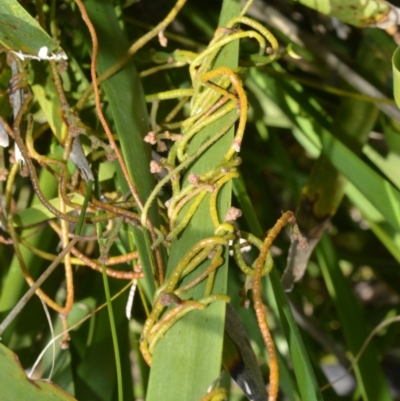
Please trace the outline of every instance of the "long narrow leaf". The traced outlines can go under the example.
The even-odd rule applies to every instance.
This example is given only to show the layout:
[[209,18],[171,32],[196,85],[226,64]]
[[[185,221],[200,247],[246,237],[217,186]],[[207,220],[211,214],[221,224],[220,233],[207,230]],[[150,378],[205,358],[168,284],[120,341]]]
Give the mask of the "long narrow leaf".
[[[367,336],[365,329],[367,326],[364,320],[360,309],[347,281],[338,265],[334,250],[326,234],[322,239],[316,251],[317,258],[331,297],[334,301],[349,349],[353,356],[357,355]],[[371,400],[391,400],[389,389],[378,359],[377,352],[372,342],[365,351],[355,367],[355,371],[361,391],[362,399],[366,401]],[[373,376],[370,372],[374,372]]]
[[40,48],[46,46],[49,52],[55,51],[58,47],[54,40],[43,30],[35,19],[21,6],[17,0],[3,0],[2,3],[0,13],[0,23],[1,27],[0,32],[0,43],[8,49],[9,49],[37,56]]
[[[206,394],[209,387],[220,375],[225,317],[225,303],[217,302],[207,307],[206,311],[195,311],[184,317],[173,326],[160,341],[155,350],[149,385],[147,400],[154,401],[197,400]],[[209,214],[207,196],[198,209],[180,238],[172,244],[168,266],[167,275],[171,273],[176,264],[191,247],[201,239],[213,235],[214,229]],[[232,142],[233,138],[233,129],[196,161],[192,171],[198,173],[208,169],[221,159]],[[233,68],[237,65],[238,46],[236,42],[224,48],[214,66],[224,65]],[[224,0],[219,23],[222,27],[225,22],[239,14],[240,2],[236,0]],[[219,267],[212,292],[222,294],[226,293],[227,271],[227,252],[224,253],[225,264]],[[194,139],[190,149],[200,145],[204,139],[210,137],[224,125],[225,121],[219,121],[204,128]],[[221,216],[225,215],[230,204],[231,186],[228,182],[219,196],[219,212]],[[198,286],[189,294],[195,299],[202,296],[204,286]]]
[[[301,89],[297,85],[262,75],[252,71],[252,75],[256,77],[257,81],[285,112],[297,127],[301,129],[303,136],[318,148],[319,147],[335,168],[354,184],[379,211],[396,230],[400,231],[400,211],[398,207],[400,203],[400,192],[388,181],[383,179],[342,143],[333,136],[328,129],[329,121],[318,106],[311,100],[305,99]],[[298,112],[302,109],[301,114]]]
[[[142,139],[147,133],[149,128],[145,101],[141,84],[133,62],[128,62],[123,69],[104,82],[103,86],[110,106],[125,162],[132,180],[136,187],[142,202],[146,200],[152,189],[154,181],[149,169],[150,161],[150,147]],[[122,58],[128,48],[128,43],[116,17],[114,8],[111,2],[107,0],[90,0],[85,2],[88,13],[96,29],[100,45],[97,67],[99,73],[103,72]],[[151,243],[146,232],[133,229],[133,233],[143,269],[145,274],[145,279],[150,289],[149,298],[155,289],[153,279],[152,258],[150,248]],[[158,217],[155,208],[151,208],[150,215],[154,225],[158,223]],[[128,187],[123,177],[119,175],[119,185],[123,191],[127,191]]]

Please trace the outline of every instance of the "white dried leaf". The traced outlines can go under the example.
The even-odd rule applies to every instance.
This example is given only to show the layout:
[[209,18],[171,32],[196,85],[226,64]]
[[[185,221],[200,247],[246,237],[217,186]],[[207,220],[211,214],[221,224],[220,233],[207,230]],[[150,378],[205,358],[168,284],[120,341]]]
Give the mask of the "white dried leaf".
[[5,124],[4,120],[0,117],[0,146],[3,147],[8,147],[9,145],[9,138]]
[[17,162],[22,162],[22,164],[25,164],[25,160],[22,154],[20,149],[16,143],[15,144],[14,148],[15,160]]

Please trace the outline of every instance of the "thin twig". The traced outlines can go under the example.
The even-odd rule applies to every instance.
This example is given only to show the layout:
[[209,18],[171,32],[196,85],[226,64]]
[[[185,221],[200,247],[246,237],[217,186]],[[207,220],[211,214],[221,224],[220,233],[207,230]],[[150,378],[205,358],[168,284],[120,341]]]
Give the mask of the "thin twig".
[[36,291],[43,283],[55,269],[62,260],[68,253],[75,244],[79,241],[79,237],[75,237],[68,244],[61,252],[56,259],[36,281],[10,312],[0,325],[0,337],[4,331],[19,313]]

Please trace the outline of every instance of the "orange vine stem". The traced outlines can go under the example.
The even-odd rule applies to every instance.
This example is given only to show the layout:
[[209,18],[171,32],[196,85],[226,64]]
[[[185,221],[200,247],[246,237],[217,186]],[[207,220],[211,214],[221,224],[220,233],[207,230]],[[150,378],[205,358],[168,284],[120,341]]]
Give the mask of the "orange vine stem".
[[280,232],[283,227],[289,222],[294,222],[294,214],[290,211],[286,211],[278,220],[270,231],[265,239],[255,266],[253,280],[253,297],[254,307],[258,322],[259,327],[269,356],[270,374],[270,384],[269,388],[268,401],[276,401],[277,399],[279,387],[279,369],[274,342],[267,323],[261,296],[261,282],[262,272],[268,252],[274,240]]
[[81,12],[82,18],[86,25],[90,33],[93,47],[92,52],[91,69],[91,75],[95,99],[95,103],[97,114],[109,141],[115,153],[131,192],[139,208],[142,210],[143,206],[136,189],[131,180],[125,163],[110,129],[106,121],[101,108],[100,96],[96,71],[96,67],[98,51],[98,41],[96,32],[94,27],[81,0],[75,0],[76,3]]
[[[161,31],[162,31],[174,20],[176,16],[185,4],[187,0],[178,0],[167,16],[156,26],[147,33],[132,44],[125,55],[114,65],[100,75],[98,79],[98,83],[100,84],[109,78],[121,69],[135,53],[153,38]],[[76,106],[76,109],[79,110],[83,107],[92,90],[90,85],[85,91],[79,100]],[[95,83],[93,80],[93,86]]]
[[[126,181],[139,209],[142,210],[143,206],[138,193],[130,177],[125,163],[110,129],[106,121],[101,108],[100,97],[98,85],[98,81],[96,71],[96,66],[98,51],[98,39],[93,25],[81,0],[75,0],[77,5],[81,12],[82,17],[90,33],[93,46],[93,50],[91,64],[91,74],[95,99],[96,110],[101,123],[113,150],[115,153]],[[164,280],[164,275],[161,255],[158,246],[155,250],[158,269],[158,279],[161,285]],[[149,217],[146,222],[154,243],[156,241],[157,237]]]

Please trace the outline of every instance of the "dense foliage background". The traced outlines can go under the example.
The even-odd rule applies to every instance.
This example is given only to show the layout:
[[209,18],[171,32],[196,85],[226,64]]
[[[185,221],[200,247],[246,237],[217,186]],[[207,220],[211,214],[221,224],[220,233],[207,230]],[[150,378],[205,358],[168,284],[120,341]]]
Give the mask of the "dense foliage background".
[[[387,400],[400,398],[399,330],[400,260],[400,112],[393,99],[393,70],[397,72],[396,58],[391,62],[400,38],[394,23],[385,30],[372,25],[389,12],[381,1],[359,1],[318,2],[321,11],[328,6],[328,15],[312,10],[308,1],[257,1],[250,7],[247,14],[268,28],[280,43],[281,50],[290,45],[289,55],[267,64],[250,57],[259,50],[254,40],[243,39],[239,48],[224,48],[217,62],[231,66],[243,82],[248,98],[248,118],[241,150],[240,176],[227,186],[218,211],[227,209],[233,191],[232,204],[244,212],[236,227],[262,238],[286,209],[296,211],[297,221],[310,246],[304,254],[289,257],[295,266],[308,267],[291,292],[283,292],[292,282],[279,282],[287,264],[291,243],[289,230],[283,231],[273,244],[274,270],[263,279],[263,295],[280,365],[280,399],[297,400],[338,399]],[[140,279],[129,322],[124,313],[132,275],[124,279],[108,278],[111,295],[119,294],[112,303],[115,323],[111,323],[105,306],[106,298],[102,274],[87,267],[91,263],[74,253],[73,265],[74,301],[66,322],[71,329],[67,350],[58,338],[49,346],[32,373],[32,379],[48,378],[78,400],[197,400],[206,395],[211,382],[219,376],[222,354],[236,354],[223,341],[225,303],[215,308],[215,333],[204,333],[194,311],[179,321],[158,344],[150,371],[139,350],[139,340],[157,283],[152,264],[151,238],[130,217],[114,214],[99,226],[111,240],[109,253],[116,265],[107,267],[130,272],[137,266],[137,249],[146,279]],[[0,37],[4,50],[0,55],[0,116],[15,132],[15,108],[8,98],[20,88],[34,96],[20,123],[27,124],[32,115],[31,137],[38,154],[60,161],[61,165],[30,153],[43,195],[60,208],[63,174],[68,174],[66,191],[80,211],[88,184],[68,157],[73,128],[79,131],[84,151],[94,175],[94,195],[101,201],[135,213],[134,200],[128,196],[128,186],[98,118],[92,95],[83,103],[82,96],[92,80],[90,69],[93,44],[75,1],[21,1],[28,16],[22,14],[15,1],[6,1],[13,11],[1,11]],[[150,146],[141,139],[158,121],[166,117],[177,100],[145,104],[145,95],[192,86],[184,50],[199,53],[207,47],[221,21],[227,21],[237,14],[237,1],[222,1],[188,1],[163,33],[168,40],[165,48],[157,36],[137,48],[121,71],[100,85],[103,111],[143,201],[158,181],[149,174]],[[0,314],[1,322],[29,288],[20,269],[21,259],[32,277],[37,278],[61,250],[60,231],[74,233],[79,214],[66,206],[64,212],[76,217],[66,229],[36,196],[30,170],[16,162],[12,141],[0,154],[2,226],[0,249]],[[89,0],[84,2],[98,35],[100,47],[97,69],[99,75],[123,56],[130,45],[136,43],[168,14],[176,2],[167,0],[133,2],[116,0]],[[23,369],[29,371],[46,345],[66,328],[57,311],[45,311],[39,297],[34,296],[1,336],[3,345],[17,354]],[[268,358],[253,309],[240,308],[240,291],[246,278],[226,252],[219,290],[228,295],[251,340],[264,380],[268,384]],[[35,55],[43,43],[56,54],[58,44],[68,56],[68,61],[19,60],[19,70],[26,74],[15,79],[7,55],[9,49]],[[10,357],[0,361],[0,394],[22,394],[32,390],[19,369],[14,375]],[[60,265],[41,288],[61,305],[66,303],[67,283]],[[88,237],[77,244],[79,251],[95,262],[102,255],[95,224],[85,224],[82,233]],[[162,259],[169,262],[166,276],[198,238],[183,239],[162,250]],[[237,385],[226,374],[215,387],[227,387],[230,401],[247,399]],[[146,71],[175,57],[179,48],[178,68],[167,68],[147,76]],[[155,202],[149,213],[157,225],[164,221],[165,210]],[[29,33],[29,15],[38,19],[49,36],[42,31]],[[211,163],[224,149],[218,141],[204,163]],[[86,217],[91,218],[102,208],[90,203]],[[347,376],[330,388],[319,391],[328,382],[343,375]],[[165,186],[159,196],[164,203],[170,196],[170,186]],[[121,358],[115,362],[116,345],[112,341],[114,327]],[[352,12],[353,21],[335,19],[351,14],[339,10],[341,6]],[[192,224],[205,230],[207,223],[198,217]],[[50,399],[48,393],[37,393],[28,399]],[[385,326],[376,331],[363,349],[367,337],[378,324]],[[177,115],[188,117],[187,105]]]

